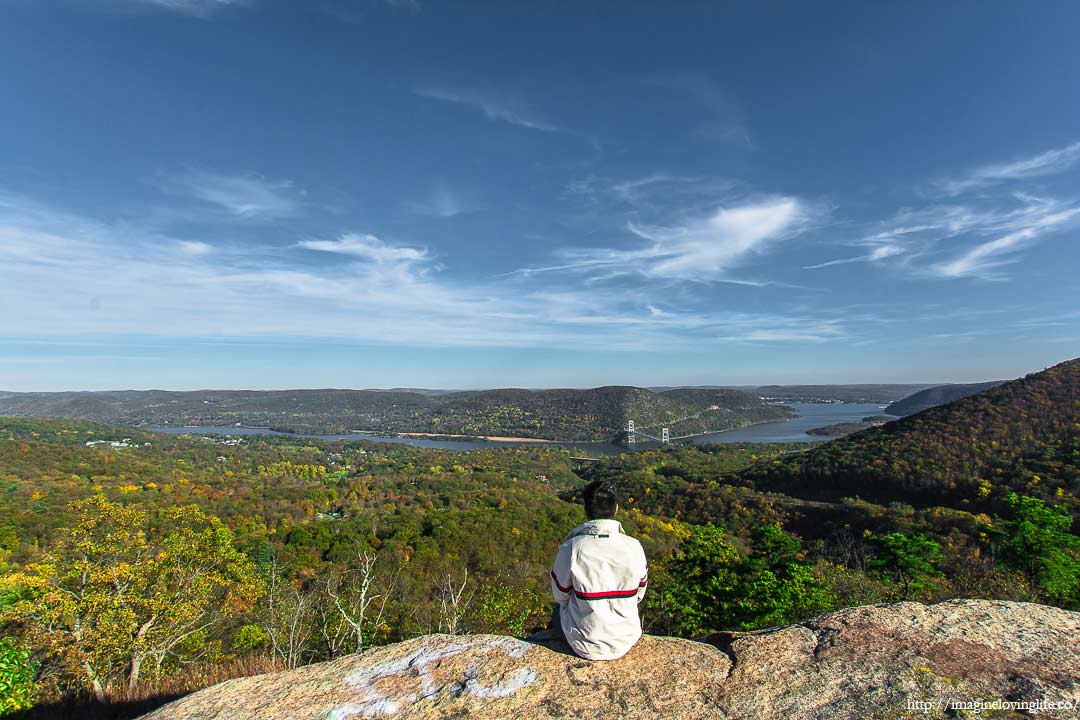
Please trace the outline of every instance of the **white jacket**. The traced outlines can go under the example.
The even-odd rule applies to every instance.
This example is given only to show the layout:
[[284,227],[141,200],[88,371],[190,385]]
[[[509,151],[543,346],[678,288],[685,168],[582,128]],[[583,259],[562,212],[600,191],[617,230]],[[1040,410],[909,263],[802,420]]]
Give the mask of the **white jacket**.
[[637,605],[643,598],[646,590],[648,565],[640,542],[624,533],[619,522],[611,519],[601,519],[587,522],[574,529],[560,546],[551,575],[553,596],[560,606],[560,620],[566,640],[577,655],[590,660],[612,660],[624,656],[642,635]]

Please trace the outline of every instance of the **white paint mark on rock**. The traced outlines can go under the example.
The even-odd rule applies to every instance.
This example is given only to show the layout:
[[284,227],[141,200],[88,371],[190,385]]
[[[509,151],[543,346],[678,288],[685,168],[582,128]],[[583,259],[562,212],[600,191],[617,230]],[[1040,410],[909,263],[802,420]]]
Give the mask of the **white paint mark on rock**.
[[[537,672],[531,668],[521,668],[515,671],[507,681],[486,686],[476,680],[483,663],[480,653],[490,650],[501,650],[514,659],[521,659],[531,646],[523,641],[507,638],[485,639],[451,643],[440,647],[422,647],[410,655],[395,659],[374,667],[358,670],[345,678],[346,685],[357,690],[359,697],[353,702],[342,705],[331,711],[328,720],[347,720],[358,716],[365,717],[396,714],[403,704],[407,705],[435,694],[447,686],[483,699],[496,699],[513,695],[537,680]],[[443,660],[459,655],[467,649],[478,653],[476,660],[467,668],[463,684],[449,678],[441,680],[433,675],[432,670]],[[413,672],[421,684],[417,692],[385,692],[374,686],[377,681],[389,678],[406,678]]]
[[515,693],[529,685],[537,679],[537,672],[530,668],[523,668],[516,671],[511,678],[503,683],[487,686],[481,684],[474,679],[469,679],[464,687],[466,691],[477,697],[487,699],[506,697]]

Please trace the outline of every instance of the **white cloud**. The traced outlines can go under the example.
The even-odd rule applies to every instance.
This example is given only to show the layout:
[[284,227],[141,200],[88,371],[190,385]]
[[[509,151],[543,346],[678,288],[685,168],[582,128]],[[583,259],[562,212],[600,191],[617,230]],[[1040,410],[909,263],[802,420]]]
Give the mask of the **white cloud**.
[[950,260],[938,263],[932,266],[932,271],[941,276],[951,278],[968,277],[997,278],[997,270],[1003,265],[1016,261],[1015,253],[1033,242],[1042,235],[1052,231],[1065,224],[1080,213],[1080,209],[1069,208],[1032,217],[1026,225],[987,242],[980,243]]
[[693,182],[699,179],[695,177],[689,177],[677,176],[666,173],[654,173],[646,176],[621,181],[613,184],[611,189],[616,195],[628,199],[633,199],[639,192],[657,185],[663,185],[671,183]]
[[478,109],[491,121],[501,121],[514,125],[542,132],[560,132],[562,128],[534,115],[521,106],[521,102],[517,99],[496,94],[465,88],[437,87],[418,87],[413,92],[420,97],[454,103]]
[[753,255],[762,253],[778,242],[804,231],[809,226],[814,213],[806,203],[798,198],[782,196],[749,201],[739,205],[722,206],[703,217],[691,218],[680,224],[662,226],[631,223],[626,228],[639,238],[648,242],[646,246],[628,250],[609,248],[564,249],[558,253],[563,262],[547,268],[527,269],[524,273],[567,271],[582,272],[609,277],[631,274],[652,278],[713,282],[744,282],[727,277],[727,271],[740,265]]
[[179,241],[179,250],[188,255],[203,255],[212,252],[212,246],[204,242],[198,241]]
[[746,204],[747,188],[729,178],[704,175],[688,175],[662,171],[636,176],[614,178],[595,175],[575,179],[567,183],[562,198],[576,207],[575,212],[569,219],[581,225],[584,232],[594,233],[598,224],[623,231],[629,222],[641,225],[684,225],[688,218],[705,218],[715,212],[719,206]]
[[415,263],[430,259],[427,250],[410,247],[389,245],[374,235],[350,233],[341,236],[335,240],[308,240],[297,243],[300,247],[311,250],[349,255],[382,264]]
[[807,210],[799,200],[789,197],[782,197],[743,206],[721,208],[709,217],[692,221],[680,227],[655,227],[631,225],[630,230],[640,237],[655,243],[650,250],[651,258],[644,274],[665,277],[704,279],[720,275],[750,254],[761,252],[768,246],[801,229],[807,219]]
[[1024,180],[1064,172],[1080,161],[1080,142],[1075,142],[1066,146],[1050,150],[1033,156],[1004,163],[985,165],[974,169],[962,177],[942,180],[935,183],[936,188],[948,195],[953,196],[1009,181]]
[[190,198],[215,206],[231,217],[247,220],[270,220],[297,215],[304,206],[303,198],[305,193],[290,180],[274,180],[251,174],[243,175],[232,175],[202,170],[186,170],[179,172],[164,174],[154,182],[160,189],[171,194]]
[[[0,337],[87,338],[146,335],[168,338],[314,338],[405,346],[444,346],[636,349],[700,348],[723,343],[818,342],[848,336],[847,323],[809,311],[738,313],[701,309],[648,293],[647,288],[591,288],[575,281],[563,284],[517,277],[484,282],[448,275],[428,249],[394,244],[369,234],[347,233],[331,240],[303,240],[297,245],[261,253],[249,246],[241,250],[164,236],[149,229],[97,220],[0,194],[0,307],[20,307],[20,312],[0,313]],[[736,214],[717,222],[728,233],[750,221]]]
[[1003,279],[1002,267],[1020,260],[1019,253],[1044,237],[1067,227],[1080,213],[1078,203],[1022,193],[991,198],[969,198],[964,201],[903,210],[881,223],[868,234],[845,244],[866,249],[862,254],[807,265],[803,269],[817,269],[853,263],[872,263],[894,267],[916,277]]
[[253,4],[254,0],[126,0],[130,4],[146,5],[177,12],[195,17],[207,17],[217,11],[229,7],[239,7]]
[[812,265],[804,266],[803,269],[817,269],[839,265],[863,262],[879,262],[891,257],[902,254],[905,251],[897,245],[883,244],[876,247],[868,253],[853,257],[832,260]]

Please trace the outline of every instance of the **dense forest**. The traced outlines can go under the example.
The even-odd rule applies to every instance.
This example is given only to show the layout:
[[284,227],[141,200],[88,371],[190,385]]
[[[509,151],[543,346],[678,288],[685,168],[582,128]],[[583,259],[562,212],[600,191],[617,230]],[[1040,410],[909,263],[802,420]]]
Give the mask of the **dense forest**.
[[647,632],[695,637],[720,629],[750,629],[791,622],[837,607],[907,598],[927,601],[957,596],[1020,599],[1080,608],[1080,540],[1075,531],[1080,456],[1077,452],[1078,363],[1072,362],[928,413],[809,449],[805,444],[672,446],[591,462],[574,461],[565,450],[539,446],[457,452],[369,442],[327,442],[277,436],[162,435],[92,421],[0,418],[0,711],[78,705],[78,717],[145,700],[152,702],[236,675],[295,666],[422,634],[484,632],[524,636],[550,614],[549,565],[564,534],[583,520],[579,491],[590,479],[610,479],[620,489],[624,529],[641,540],[650,561],[650,585],[642,611]]
[[789,408],[768,404],[756,396],[734,390],[712,389],[678,389],[658,393],[635,387],[612,386],[585,390],[528,390],[510,389],[429,394],[405,391],[314,390],[269,391],[203,391],[181,392],[151,391],[29,393],[0,393],[0,416],[63,417],[138,425],[208,426],[241,425],[299,433],[338,434],[360,430],[381,433],[429,433],[445,435],[495,436],[574,441],[608,441],[626,429],[629,420],[634,420],[638,429],[658,435],[662,427],[669,427],[673,436],[722,431],[757,423],[783,420],[791,416]]
[[916,505],[947,504],[978,511],[999,507],[1008,493],[1017,492],[1065,503],[1076,513],[1075,499],[1080,493],[1080,360],[1072,360],[961,400],[833,441],[773,464],[758,465],[741,474],[739,480],[751,487],[807,498],[826,499],[858,497],[875,502],[906,502]]

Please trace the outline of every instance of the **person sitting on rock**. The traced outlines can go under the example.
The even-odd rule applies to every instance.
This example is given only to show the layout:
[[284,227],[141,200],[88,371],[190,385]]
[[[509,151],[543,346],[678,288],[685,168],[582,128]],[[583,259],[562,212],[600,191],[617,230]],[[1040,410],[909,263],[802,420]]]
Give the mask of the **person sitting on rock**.
[[591,660],[614,660],[626,654],[642,635],[638,606],[646,592],[648,565],[639,541],[625,534],[620,523],[614,519],[619,507],[616,489],[607,481],[595,481],[584,489],[584,505],[588,521],[574,529],[560,546],[551,575],[553,595],[559,606],[551,624],[560,626],[567,642],[578,656]]

